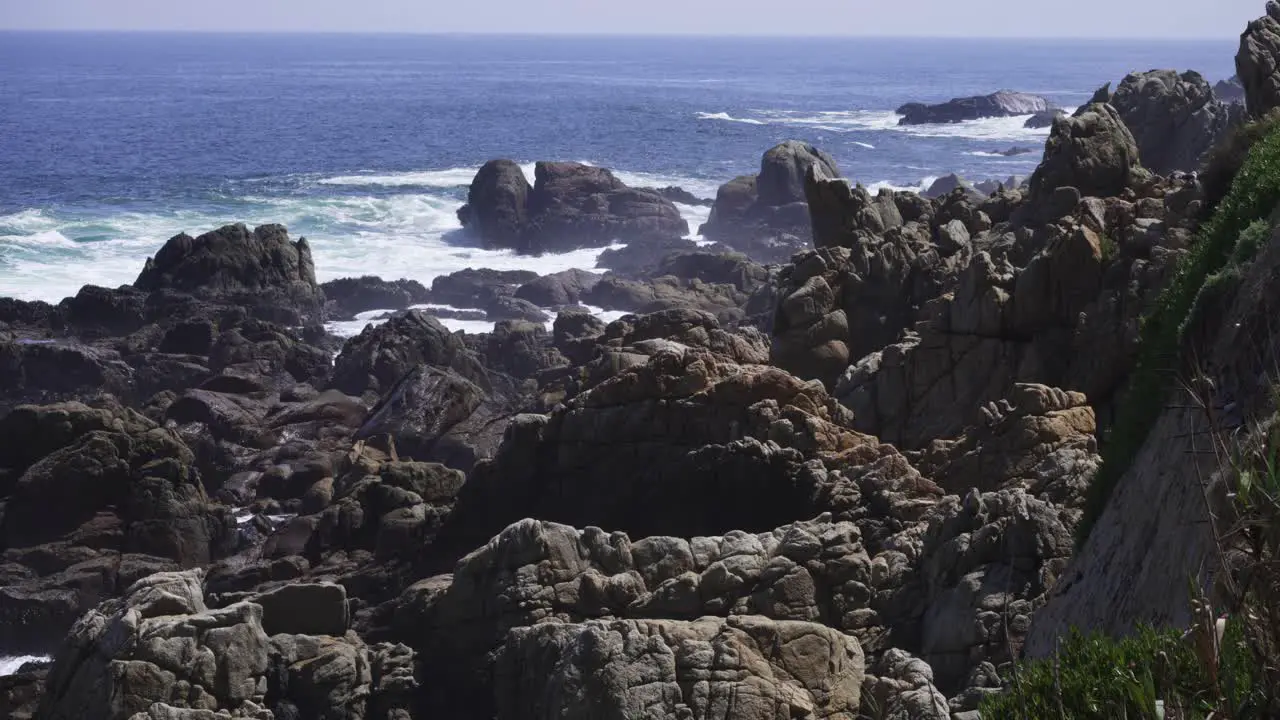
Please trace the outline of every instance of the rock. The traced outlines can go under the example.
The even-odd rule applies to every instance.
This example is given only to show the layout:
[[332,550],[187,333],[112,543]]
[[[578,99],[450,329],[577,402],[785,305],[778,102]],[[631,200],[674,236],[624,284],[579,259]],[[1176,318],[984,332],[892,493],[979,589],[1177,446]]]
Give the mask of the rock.
[[582,301],[607,310],[618,310],[637,313],[651,313],[674,308],[687,308],[715,313],[730,318],[742,317],[740,309],[747,299],[747,295],[731,285],[714,285],[695,280],[688,281],[669,276],[660,277],[650,281],[633,281],[606,274],[599,282],[583,295]]
[[501,321],[495,324],[494,331],[485,337],[483,346],[480,350],[486,367],[522,379],[533,378],[545,371],[567,365],[566,359],[553,345],[551,336],[546,331],[543,325],[524,321]]
[[967,192],[974,192],[972,184],[955,174],[951,174],[939,178],[932,183],[921,195],[926,198],[933,199],[944,197],[958,190],[963,190]]
[[511,160],[491,160],[481,167],[469,188],[468,201],[457,213],[460,222],[488,243],[497,247],[518,247],[528,219],[528,198],[532,190],[522,168]]
[[815,168],[828,177],[839,177],[839,172],[831,158],[810,144],[794,141],[788,141],[768,150],[762,159],[760,172],[756,177],[747,176],[736,178],[720,188],[708,220],[698,232],[705,237],[746,253],[754,259],[766,262],[782,259],[804,246],[811,232],[804,185],[806,173]]
[[1280,3],[1268,0],[1265,15],[1249,23],[1241,38],[1236,60],[1237,75],[1244,92],[1247,110],[1254,118],[1261,118],[1273,109],[1280,106],[1280,50]]
[[951,720],[951,713],[945,697],[936,689],[933,670],[927,663],[897,648],[885,651],[867,670],[867,677],[863,687],[863,703],[876,709],[879,717],[930,720]]
[[134,396],[134,371],[114,352],[72,342],[19,339],[15,341],[0,341],[0,413],[20,404],[37,404],[69,400],[104,392],[127,398]]
[[956,98],[944,103],[933,105],[909,103],[899,108],[896,112],[903,116],[899,121],[899,125],[909,125],[954,123],[985,118],[1029,115],[1054,110],[1054,105],[1044,97],[1004,90],[985,96]]
[[479,308],[486,309],[499,297],[513,295],[517,286],[537,280],[538,276],[535,272],[521,270],[501,271],[484,268],[476,269],[468,268],[451,274],[436,277],[432,282],[430,298],[434,303],[467,308]]
[[832,717],[854,713],[859,708],[864,661],[856,639],[814,623],[778,622],[756,617],[732,617],[683,622],[663,620],[598,620],[577,624],[545,624],[515,629],[509,634],[495,664],[496,717],[511,720],[557,717],[584,720],[603,717],[704,717],[713,715],[750,720],[773,720],[780,706],[813,717]]
[[449,368],[419,365],[408,372],[389,388],[356,433],[356,439],[390,436],[402,456],[424,461],[436,461],[468,472],[478,460],[492,456],[501,442],[507,419],[517,411],[501,396],[492,396],[486,390]]
[[[869,567],[852,523],[833,524],[825,515],[810,523],[796,523],[758,536],[736,531],[725,536],[692,538],[653,537],[632,541],[626,534],[525,520],[513,525],[458,563],[453,575],[420,580],[401,594],[394,623],[396,635],[419,647],[425,672],[439,681],[425,688],[426,707],[437,713],[464,707],[480,716],[530,717],[517,707],[557,707],[575,697],[587,698],[583,717],[597,717],[609,707],[673,703],[663,718],[690,703],[698,707],[707,695],[670,690],[658,696],[626,680],[636,672],[634,653],[645,648],[663,660],[653,672],[683,673],[709,669],[705,662],[740,662],[770,645],[773,670],[755,662],[732,672],[688,676],[693,688],[709,682],[708,691],[762,673],[755,692],[775,693],[781,678],[792,685],[791,704],[809,708],[815,717],[854,713],[858,705],[863,667],[862,647],[855,637],[818,623],[817,587],[834,589],[830,601],[841,608],[854,599],[835,588],[852,587]],[[576,669],[617,685],[579,689]],[[581,655],[592,647],[613,648],[623,637],[632,639],[613,652]],[[757,717],[751,705],[740,705],[729,717]],[[773,717],[774,700],[763,717]],[[603,643],[594,647],[584,633]]]
[[87,284],[81,288],[74,297],[64,299],[58,307],[68,324],[74,326],[84,336],[95,337],[130,334],[143,327],[147,321],[147,293],[126,286],[116,289],[109,289]]
[[700,206],[709,207],[713,205],[714,200],[700,198],[687,191],[682,188],[673,186],[669,186],[662,188],[643,188],[653,192],[675,203],[693,206]]
[[463,341],[429,315],[417,310],[411,310],[377,326],[369,326],[359,335],[348,340],[334,364],[331,386],[349,395],[360,396],[366,393],[382,394],[388,391],[412,370],[422,365],[455,369],[464,378],[487,383],[486,375],[479,363],[468,351]]
[[250,601],[262,607],[262,628],[267,635],[289,634],[343,636],[348,629],[349,619],[346,590],[340,585],[328,583],[314,584],[287,584],[271,591],[257,595]]
[[577,269],[569,270],[541,277],[522,285],[515,291],[515,297],[529,302],[541,307],[559,307],[576,305],[584,293],[592,288],[601,279],[599,274]]
[[825,153],[810,144],[794,141],[787,141],[767,151],[762,159],[761,168],[756,184],[758,204],[768,207],[777,207],[806,201],[804,186],[806,174],[810,167],[817,167],[830,177],[838,177],[839,173],[833,160]]
[[458,212],[464,225],[475,229],[489,246],[511,248],[523,253],[563,252],[582,247],[602,247],[616,242],[645,243],[688,234],[688,225],[671,202],[654,191],[628,188],[607,169],[576,163],[539,162],[535,167],[535,183],[530,190],[519,167],[508,161],[495,161],[485,165],[472,184],[469,204]]
[[688,238],[670,238],[659,241],[607,249],[598,256],[596,267],[610,270],[617,274],[630,279],[645,279],[658,275],[658,268],[664,258],[673,253],[698,251],[699,245]]
[[1060,109],[1055,108],[1053,109],[1039,111],[1035,113],[1025,121],[1023,127],[1027,129],[1038,129],[1051,128],[1056,121],[1061,117],[1065,117],[1066,113]]
[[1244,121],[1244,113],[1215,98],[1207,81],[1195,71],[1179,74],[1172,70],[1154,70],[1149,72],[1130,74],[1120,83],[1110,101],[1136,140],[1142,165],[1164,176],[1176,171],[1190,172],[1198,170],[1207,155],[1235,125]]
[[1213,91],[1215,98],[1224,103],[1240,104],[1244,104],[1246,98],[1244,88],[1238,76],[1232,76],[1231,78],[1218,81],[1213,87]]
[[[182,234],[172,237],[153,258],[149,258],[133,286],[147,292],[170,290],[230,303],[242,303],[268,313],[277,306],[296,312],[297,317],[318,320],[322,317],[324,297],[316,283],[314,267],[309,246],[304,239],[292,243],[283,225],[262,225],[251,232],[243,224],[226,226],[195,238]],[[293,319],[287,315],[278,317],[287,321]]]
[[201,571],[159,573],[134,583],[121,599],[109,601],[86,615],[73,626],[48,675],[47,690],[37,716],[54,720],[85,718],[148,720],[309,717],[337,720],[362,720],[371,706],[392,713],[407,713],[405,692],[414,686],[405,669],[412,666],[412,654],[407,648],[385,644],[369,647],[352,633],[341,637],[277,634],[269,637],[263,626],[263,606],[243,601],[212,609],[204,603]]
[[[688,536],[734,529],[761,530],[816,513],[816,500],[829,478],[802,465],[802,456],[788,447],[836,449],[877,443],[841,429],[847,419],[821,388],[766,366],[740,366],[714,351],[669,343],[630,369],[622,369],[546,416],[523,415],[513,418],[494,461],[476,466],[432,552],[447,555],[470,548],[521,517],[534,516],[581,526],[609,527],[642,535],[666,534]],[[783,421],[787,429],[769,427]]]
[[416,281],[408,280],[386,281],[374,276],[365,276],[358,278],[343,278],[320,284],[332,313],[340,317],[349,318],[369,310],[397,310],[404,309],[411,305],[427,303],[430,299],[428,290]]
[[768,281],[769,273],[765,267],[755,263],[741,253],[685,252],[671,254],[665,257],[659,265],[655,274],[659,276],[669,276],[711,284],[728,284],[748,294],[761,287]]
[[597,340],[605,333],[606,323],[585,310],[565,309],[558,314],[553,326],[553,344],[574,365],[583,365],[593,359],[598,346]]
[[1059,119],[1054,125],[1045,149],[1044,159],[1030,179],[1031,203],[1043,203],[1060,187],[1074,187],[1084,196],[1109,197],[1119,195],[1125,188],[1135,184],[1143,177],[1137,143],[1114,107],[1102,103],[1081,107],[1075,117]]

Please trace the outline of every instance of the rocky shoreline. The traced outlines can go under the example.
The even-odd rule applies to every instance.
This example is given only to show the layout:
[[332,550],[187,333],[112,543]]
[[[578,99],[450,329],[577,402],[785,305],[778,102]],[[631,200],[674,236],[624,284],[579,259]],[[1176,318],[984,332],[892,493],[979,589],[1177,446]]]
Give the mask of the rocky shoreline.
[[[976,187],[957,178],[928,192],[866,191],[814,145],[791,140],[765,152],[759,172],[722,185],[696,242],[674,203],[703,202],[677,188],[629,188],[604,167],[539,162],[532,185],[515,162],[495,160],[480,169],[458,214],[470,241],[531,255],[624,244],[601,255],[599,268],[548,274],[475,268],[421,283],[364,276],[318,284],[310,244],[277,225],[235,225],[170,239],[123,288],[87,287],[56,305],[0,298],[0,651],[52,659],[0,677],[0,715],[15,718],[407,720],[411,718],[971,718],[1025,647],[1042,654],[1047,634],[1075,625],[1076,537],[1105,440],[1136,364],[1140,322],[1177,270],[1209,210],[1196,170],[1233,129],[1280,104],[1256,69],[1280,61],[1280,5],[1241,42],[1242,105],[1222,100],[1199,74],[1155,71],[1131,75],[1070,115],[1054,115],[1040,166],[1028,180]],[[491,333],[450,332],[442,314],[495,322]],[[386,313],[347,339],[325,328],[374,312]],[[1145,579],[1177,590],[1186,579],[1173,564]]]

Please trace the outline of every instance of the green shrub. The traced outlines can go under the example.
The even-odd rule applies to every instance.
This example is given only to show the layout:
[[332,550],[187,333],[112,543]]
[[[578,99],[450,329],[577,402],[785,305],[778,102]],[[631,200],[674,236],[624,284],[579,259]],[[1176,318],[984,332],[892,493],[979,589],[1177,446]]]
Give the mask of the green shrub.
[[1253,146],[1270,135],[1280,124],[1280,112],[1273,112],[1262,119],[1236,127],[1214,149],[1208,156],[1200,173],[1200,177],[1205,193],[1205,212],[1212,212],[1229,193],[1233,182]]
[[1280,120],[1267,124],[1267,135],[1253,143],[1230,188],[1211,218],[1201,228],[1188,254],[1183,258],[1149,314],[1142,321],[1139,355],[1127,392],[1117,409],[1117,418],[1103,452],[1103,465],[1088,491],[1083,516],[1077,530],[1077,544],[1082,546],[1120,477],[1126,472],[1164,406],[1170,388],[1171,372],[1179,367],[1182,347],[1181,330],[1206,279],[1223,268],[1235,252],[1242,236],[1248,235],[1245,243],[1262,242],[1266,234],[1254,224],[1269,217],[1280,200]]
[[1017,675],[1005,678],[1007,692],[986,698],[979,711],[983,720],[1070,719],[1157,718],[1157,700],[1167,710],[1179,708],[1178,718],[1202,718],[1225,705],[1237,720],[1261,715],[1250,712],[1254,682],[1254,663],[1239,626],[1229,622],[1222,643],[1220,670],[1226,701],[1222,703],[1191,641],[1175,630],[1157,631],[1145,626],[1132,635],[1118,640],[1096,633],[1085,636],[1076,630],[1064,639],[1055,658],[1019,663]]

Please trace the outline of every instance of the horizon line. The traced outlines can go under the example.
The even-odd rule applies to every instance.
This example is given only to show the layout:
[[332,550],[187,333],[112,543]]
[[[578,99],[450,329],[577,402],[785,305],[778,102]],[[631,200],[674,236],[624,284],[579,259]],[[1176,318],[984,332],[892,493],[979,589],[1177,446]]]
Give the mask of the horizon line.
[[512,31],[452,30],[381,30],[249,29],[129,28],[88,28],[0,27],[0,33],[21,34],[95,34],[112,35],[145,34],[248,36],[288,35],[299,36],[368,36],[484,38],[488,37],[577,39],[596,38],[621,39],[758,39],[762,40],[795,39],[952,40],[995,41],[1021,40],[1087,42],[1092,41],[1210,42],[1238,40],[1239,35],[1209,36],[1133,36],[1111,35],[1090,36],[1056,35],[960,35],[938,34],[903,35],[899,34],[741,33],[710,33],[694,31],[634,32],[590,31],[526,32]]

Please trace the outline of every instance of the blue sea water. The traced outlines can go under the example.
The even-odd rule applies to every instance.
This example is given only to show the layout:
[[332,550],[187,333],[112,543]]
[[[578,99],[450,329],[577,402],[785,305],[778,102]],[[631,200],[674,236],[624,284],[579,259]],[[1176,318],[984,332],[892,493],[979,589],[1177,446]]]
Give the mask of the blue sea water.
[[[608,166],[633,185],[676,184],[707,198],[721,182],[756,169],[762,152],[785,138],[808,140],[831,153],[845,174],[869,186],[912,187],[952,171],[977,180],[1031,172],[1048,131],[1024,131],[1021,118],[900,129],[893,109],[906,101],[937,101],[1005,88],[1043,94],[1070,108],[1086,100],[1098,86],[1132,71],[1163,67],[1198,70],[1212,81],[1234,73],[1231,41],[1046,41],[899,39],[634,38],[427,36],[0,33],[0,295],[56,301],[89,282],[112,286],[129,282],[165,239],[181,231],[198,233],[228,222],[279,222],[312,241],[320,279],[367,273],[423,280],[467,266],[557,268],[593,266],[595,251],[534,259],[445,244],[475,168],[490,158],[577,160]],[[992,155],[1012,146],[1035,147],[1036,153],[1010,158]],[[707,210],[682,207],[695,229]]]

